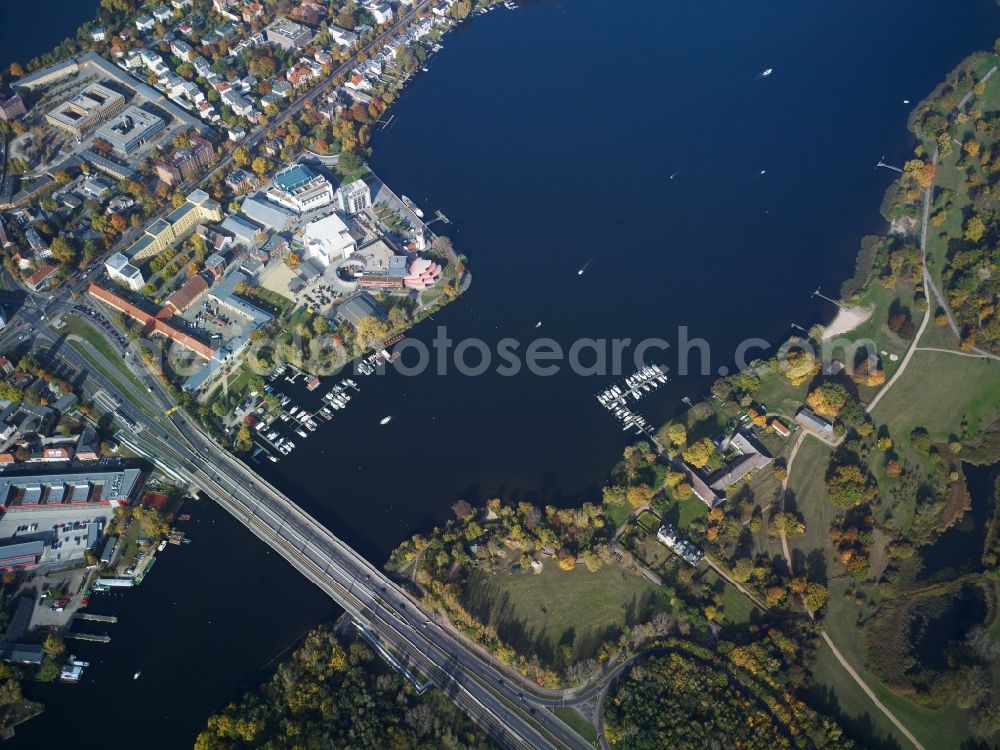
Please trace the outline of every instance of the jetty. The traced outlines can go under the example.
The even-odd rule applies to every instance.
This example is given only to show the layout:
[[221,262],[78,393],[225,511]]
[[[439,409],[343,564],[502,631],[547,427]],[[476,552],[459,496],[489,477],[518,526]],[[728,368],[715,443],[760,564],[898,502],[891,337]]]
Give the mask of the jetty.
[[116,624],[118,621],[118,617],[114,615],[104,615],[89,613],[78,612],[75,616],[75,618],[81,620]]
[[110,635],[101,634],[71,633],[67,633],[64,637],[68,639],[102,643],[110,643],[111,639]]

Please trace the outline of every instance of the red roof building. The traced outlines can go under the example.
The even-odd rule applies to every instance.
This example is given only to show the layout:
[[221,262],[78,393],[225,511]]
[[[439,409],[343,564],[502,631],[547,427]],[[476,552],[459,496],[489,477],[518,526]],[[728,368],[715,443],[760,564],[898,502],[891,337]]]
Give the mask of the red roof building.
[[44,287],[56,271],[56,267],[49,264],[43,264],[37,272],[27,279],[25,283],[32,291],[37,292]]

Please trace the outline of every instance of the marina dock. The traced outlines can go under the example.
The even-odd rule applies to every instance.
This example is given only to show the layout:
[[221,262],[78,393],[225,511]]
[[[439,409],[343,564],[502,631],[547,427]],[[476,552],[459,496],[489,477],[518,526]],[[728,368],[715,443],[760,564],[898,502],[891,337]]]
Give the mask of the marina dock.
[[111,639],[110,635],[102,634],[69,633],[64,636],[68,639],[86,641],[101,643],[110,643]]
[[642,434],[652,439],[655,431],[643,416],[632,410],[630,400],[637,402],[660,386],[668,382],[665,371],[658,365],[653,364],[642,368],[632,375],[625,378],[621,383],[617,383],[596,396],[599,403],[623,423],[622,431],[635,428],[637,435]]
[[103,615],[88,613],[78,612],[75,616],[76,619],[88,621],[101,622],[114,624],[118,622],[117,616],[113,615]]

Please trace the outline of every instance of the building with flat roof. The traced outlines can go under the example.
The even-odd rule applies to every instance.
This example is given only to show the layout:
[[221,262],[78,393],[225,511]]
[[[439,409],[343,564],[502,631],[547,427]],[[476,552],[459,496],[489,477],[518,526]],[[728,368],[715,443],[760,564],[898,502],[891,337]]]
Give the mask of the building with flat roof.
[[356,328],[362,319],[372,317],[383,321],[387,316],[384,310],[365,292],[360,293],[336,307],[336,318]]
[[135,266],[131,264],[126,256],[121,253],[115,253],[105,262],[105,267],[109,276],[115,281],[133,291],[139,291],[145,284],[145,280],[140,270]]
[[333,202],[334,194],[332,185],[324,176],[316,174],[307,166],[300,164],[294,164],[274,174],[273,185],[266,193],[267,199],[298,214],[320,208]]
[[279,18],[265,28],[265,34],[268,42],[287,50],[295,50],[305,46],[313,39],[313,32],[307,27],[284,18]]
[[352,215],[363,211],[371,206],[371,192],[369,186],[363,180],[359,179],[346,185],[342,185],[336,192],[337,207],[341,211]]
[[263,228],[255,223],[237,214],[233,214],[226,217],[220,226],[222,230],[232,234],[235,242],[248,248],[252,248],[256,246],[258,240],[258,236],[263,232]]
[[241,208],[242,213],[255,222],[276,231],[283,231],[291,224],[295,217],[293,213],[271,202],[255,196],[245,198]]
[[196,189],[187,195],[186,202],[173,211],[164,219],[157,220],[146,228],[144,236],[132,244],[126,251],[126,256],[134,262],[141,262],[158,254],[175,243],[184,239],[200,224],[208,222],[216,222],[222,219],[221,205],[201,189]]
[[163,119],[145,111],[133,105],[128,107],[116,118],[107,122],[96,130],[95,135],[110,144],[113,150],[118,156],[127,157],[152,138],[166,128],[166,123]]
[[136,497],[143,485],[142,472],[135,467],[110,471],[48,473],[0,477],[0,506],[10,514],[20,508],[84,504],[113,505],[125,504]]
[[99,127],[103,122],[125,109],[126,101],[123,95],[97,83],[93,83],[71,99],[57,106],[46,114],[46,119],[50,124],[63,130],[75,138],[79,139]]
[[9,570],[35,566],[39,561],[44,550],[44,541],[38,540],[4,545],[0,546],[0,570]]
[[335,214],[307,224],[304,230],[303,241],[307,258],[314,258],[325,268],[333,262],[349,257],[357,248],[357,244],[343,220]]

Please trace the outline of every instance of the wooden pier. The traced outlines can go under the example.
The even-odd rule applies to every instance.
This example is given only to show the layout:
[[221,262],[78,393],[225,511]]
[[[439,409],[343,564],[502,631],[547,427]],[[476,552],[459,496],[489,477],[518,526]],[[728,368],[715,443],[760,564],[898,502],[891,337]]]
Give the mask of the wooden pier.
[[109,623],[114,624],[118,622],[117,616],[113,615],[102,615],[90,613],[79,612],[74,616],[78,619],[82,620]]
[[110,635],[102,634],[69,633],[64,638],[75,640],[87,641],[101,643],[110,643],[111,639]]

